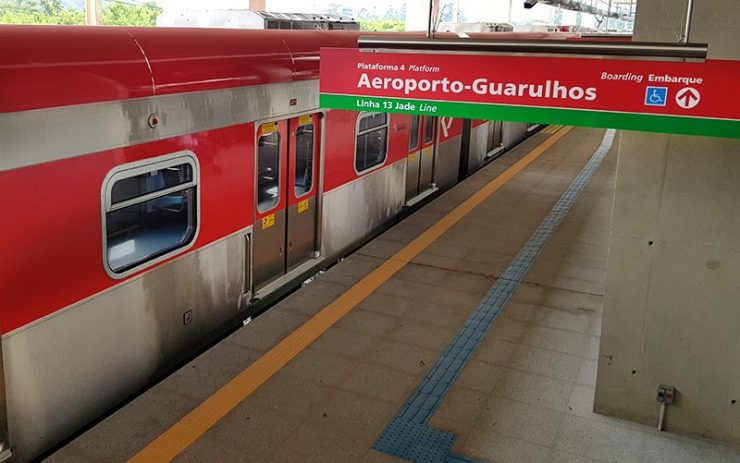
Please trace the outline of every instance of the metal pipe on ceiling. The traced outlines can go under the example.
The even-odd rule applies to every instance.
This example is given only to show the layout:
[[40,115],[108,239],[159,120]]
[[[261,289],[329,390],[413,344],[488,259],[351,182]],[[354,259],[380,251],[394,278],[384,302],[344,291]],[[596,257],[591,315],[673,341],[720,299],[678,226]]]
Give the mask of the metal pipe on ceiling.
[[433,10],[434,0],[430,0],[429,2],[428,23],[427,33],[426,37],[430,39],[433,35]]
[[593,55],[635,57],[707,59],[707,44],[675,44],[651,42],[617,42],[595,41],[557,40],[508,40],[492,39],[396,37],[362,36],[358,39],[359,49],[380,49],[418,51],[488,52],[507,53],[551,54]]

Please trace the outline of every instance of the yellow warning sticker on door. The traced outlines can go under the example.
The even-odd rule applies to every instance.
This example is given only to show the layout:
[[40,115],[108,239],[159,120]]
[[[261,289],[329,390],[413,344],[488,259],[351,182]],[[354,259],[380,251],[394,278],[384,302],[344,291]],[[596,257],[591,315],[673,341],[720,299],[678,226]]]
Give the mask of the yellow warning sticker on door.
[[298,213],[301,213],[309,209],[309,199],[305,199],[298,202],[297,207]]
[[275,214],[271,214],[262,218],[262,228],[263,230],[271,227],[275,225]]
[[417,153],[413,153],[409,155],[409,159],[413,161],[414,160],[416,160],[417,155],[415,154]]
[[313,116],[311,115],[305,115],[303,116],[299,116],[298,121],[298,125],[301,126],[305,125],[312,124],[313,120]]
[[262,125],[261,128],[261,132],[263,135],[275,132],[278,130],[278,124],[277,122],[273,122],[271,123],[267,123]]

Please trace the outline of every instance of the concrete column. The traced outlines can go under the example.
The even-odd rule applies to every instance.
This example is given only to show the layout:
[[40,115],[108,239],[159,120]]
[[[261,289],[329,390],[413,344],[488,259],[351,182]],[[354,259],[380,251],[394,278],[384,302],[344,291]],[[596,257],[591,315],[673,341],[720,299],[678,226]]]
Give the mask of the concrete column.
[[102,0],[85,0],[86,25],[103,25],[103,11]]
[[[659,408],[655,397],[659,383],[677,387],[677,401],[667,409],[665,430],[683,434],[713,438],[740,447],[740,141],[718,138],[624,132],[620,141],[599,363],[594,407],[596,412],[653,425],[657,422]],[[740,11],[736,0],[704,0],[695,2],[690,41],[709,43],[710,58],[740,59]],[[638,1],[634,40],[679,42],[687,0],[642,0]]]

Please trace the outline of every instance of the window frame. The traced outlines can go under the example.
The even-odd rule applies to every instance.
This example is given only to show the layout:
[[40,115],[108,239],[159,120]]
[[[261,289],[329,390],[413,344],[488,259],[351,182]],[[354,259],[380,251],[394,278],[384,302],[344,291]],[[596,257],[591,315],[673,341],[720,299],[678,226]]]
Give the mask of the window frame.
[[[296,126],[296,133],[294,142],[296,145],[296,150],[294,154],[294,163],[292,171],[293,173],[293,196],[296,200],[312,194],[315,188],[316,166],[317,157],[316,148],[316,127],[313,119],[310,120],[312,121],[307,124],[299,125]],[[296,195],[295,184],[295,178],[297,171],[297,145],[298,129],[305,126],[309,126],[309,124],[312,128],[311,161],[311,174],[312,176],[310,189],[300,195]],[[289,164],[289,172],[291,166]]]
[[[285,186],[283,183],[283,158],[281,150],[282,149],[283,135],[279,127],[278,123],[285,119],[279,119],[274,121],[266,121],[258,124],[256,134],[257,134],[254,147],[254,168],[255,178],[254,182],[255,194],[254,198],[255,202],[255,209],[258,214],[268,214],[278,208],[283,198],[283,190]],[[277,147],[278,183],[278,194],[276,203],[264,210],[260,209],[259,198],[259,143],[261,138],[277,133],[278,141]],[[265,133],[261,131],[263,126],[276,123],[276,130]],[[286,164],[286,168],[290,168]]]
[[[386,113],[379,111],[368,112],[370,111],[364,111],[359,113],[356,120],[354,138],[353,145],[354,143],[353,167],[354,171],[357,176],[361,176],[378,169],[382,167],[387,163],[389,152],[390,130],[390,113]],[[368,168],[361,170],[357,170],[357,140],[359,136],[384,128],[386,129],[385,154],[383,161]],[[363,117],[377,114],[386,114],[386,121],[384,124],[362,131],[359,130],[360,122]]]
[[[437,129],[436,124],[437,126],[438,121],[436,116],[422,116],[424,123],[424,131],[422,135],[422,145],[428,145],[436,143],[435,137],[436,138]],[[431,131],[429,139],[427,139],[427,128],[431,126]]]
[[[409,146],[408,150],[410,153],[420,150],[421,141],[422,137],[419,136],[419,128],[421,124],[422,120],[422,116],[414,114],[411,114],[409,122]],[[411,137],[413,133],[415,133],[416,143],[412,146],[410,145]],[[413,122],[412,122],[415,117],[417,121],[415,130],[413,130]]]
[[[105,272],[113,279],[123,279],[146,268],[154,266],[161,262],[186,251],[194,246],[198,238],[201,226],[201,200],[200,165],[197,157],[192,151],[185,150],[116,166],[109,171],[102,183],[101,196],[102,261]],[[194,207],[196,208],[195,215],[195,227],[192,237],[188,242],[154,258],[143,261],[133,267],[121,272],[116,272],[111,268],[108,257],[107,214],[124,208],[191,188],[195,189]],[[193,173],[191,181],[122,201],[112,205],[112,192],[113,186],[117,181],[181,164],[190,164]]]

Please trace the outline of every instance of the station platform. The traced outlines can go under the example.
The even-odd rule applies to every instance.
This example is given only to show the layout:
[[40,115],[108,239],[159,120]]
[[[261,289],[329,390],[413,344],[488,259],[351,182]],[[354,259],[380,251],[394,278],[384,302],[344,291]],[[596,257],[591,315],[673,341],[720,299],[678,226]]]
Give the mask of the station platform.
[[467,462],[740,462],[740,453],[710,441],[686,438],[592,413],[618,139],[613,131],[548,126],[352,254],[48,457],[49,462],[177,461],[182,462]]

